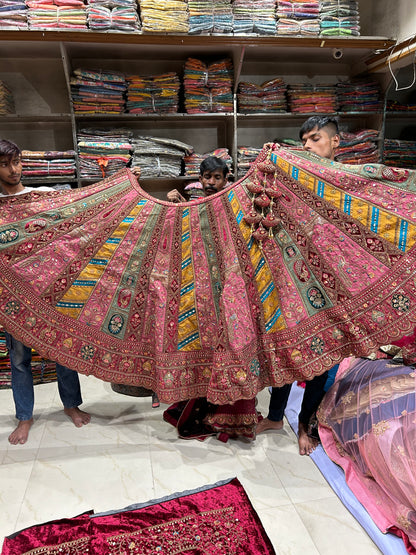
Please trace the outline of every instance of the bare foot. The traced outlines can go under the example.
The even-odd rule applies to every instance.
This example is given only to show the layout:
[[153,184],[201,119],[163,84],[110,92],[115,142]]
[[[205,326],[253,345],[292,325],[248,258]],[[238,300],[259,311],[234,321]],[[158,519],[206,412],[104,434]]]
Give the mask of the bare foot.
[[256,430],[256,434],[259,434],[267,430],[279,430],[283,428],[283,420],[279,421],[272,421],[267,418],[263,418],[257,425]]
[[91,415],[81,410],[77,407],[72,408],[64,408],[64,412],[73,422],[76,427],[81,427],[89,423],[91,419]]
[[299,421],[298,428],[298,439],[299,451],[300,455],[309,455],[312,453],[319,443],[318,440],[312,438],[308,436],[307,431],[304,425]]
[[14,431],[9,435],[8,439],[11,444],[15,445],[19,444],[23,444],[27,442],[29,431],[33,423],[33,418],[29,420],[20,420],[18,425]]

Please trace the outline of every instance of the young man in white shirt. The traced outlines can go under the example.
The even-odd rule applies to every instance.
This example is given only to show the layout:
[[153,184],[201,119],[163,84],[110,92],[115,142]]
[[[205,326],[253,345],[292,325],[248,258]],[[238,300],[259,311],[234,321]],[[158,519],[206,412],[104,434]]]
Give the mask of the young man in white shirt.
[[[10,443],[15,445],[26,443],[33,420],[34,392],[31,364],[32,352],[29,348],[6,332],[6,342],[9,352],[11,367],[11,379],[13,396],[16,410],[16,417],[19,421],[17,426],[8,438]],[[0,197],[9,197],[29,192],[33,190],[40,191],[52,191],[51,187],[26,187],[21,183],[22,171],[21,150],[13,143],[6,140],[0,140]],[[82,399],[78,374],[74,371],[57,363],[56,369],[59,393],[64,406],[64,412],[73,422],[76,427],[80,427],[89,423],[91,418],[89,414],[79,409]]]

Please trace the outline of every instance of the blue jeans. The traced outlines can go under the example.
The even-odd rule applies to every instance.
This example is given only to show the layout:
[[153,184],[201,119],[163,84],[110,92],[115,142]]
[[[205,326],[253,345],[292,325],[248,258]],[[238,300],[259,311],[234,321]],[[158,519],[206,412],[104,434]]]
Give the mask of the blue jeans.
[[[29,420],[33,417],[34,399],[34,392],[33,379],[31,365],[31,348],[27,347],[22,343],[14,338],[10,334],[5,333],[7,349],[8,347],[11,369],[11,382],[13,395],[16,411],[16,418],[19,420]],[[59,394],[65,408],[72,408],[77,407],[82,404],[82,400],[78,373],[66,367],[56,363],[56,369]]]

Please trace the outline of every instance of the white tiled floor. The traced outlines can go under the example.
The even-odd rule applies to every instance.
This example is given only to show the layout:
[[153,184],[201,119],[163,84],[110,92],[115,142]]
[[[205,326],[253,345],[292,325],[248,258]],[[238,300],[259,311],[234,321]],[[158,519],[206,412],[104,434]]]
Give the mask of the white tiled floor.
[[[80,429],[75,428],[63,413],[55,383],[35,386],[35,420],[27,445],[10,446],[6,438],[15,425],[13,401],[10,390],[0,390],[0,499],[1,503],[0,534],[1,538],[25,527],[57,518],[70,517],[91,509],[97,512],[119,508],[188,489],[192,489],[236,476],[243,485],[279,555],[351,555],[373,555],[381,552],[340,502],[310,458],[298,455],[296,438],[288,424],[280,432],[269,432],[259,436],[251,445],[236,440],[224,444],[212,437],[204,442],[179,440],[173,427],[162,420],[163,406],[152,410],[150,398],[134,398],[114,393],[109,385],[91,377],[80,376],[84,402],[82,408],[92,414],[92,423]],[[266,415],[269,395],[266,389],[259,396],[258,409]]]

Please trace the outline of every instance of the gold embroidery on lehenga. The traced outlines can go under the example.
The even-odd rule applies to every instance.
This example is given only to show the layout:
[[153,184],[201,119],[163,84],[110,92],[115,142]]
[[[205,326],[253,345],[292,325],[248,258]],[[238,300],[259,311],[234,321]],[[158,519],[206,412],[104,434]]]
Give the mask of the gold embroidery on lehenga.
[[374,434],[377,436],[379,436],[385,433],[390,427],[389,422],[385,420],[383,420],[375,424],[374,424],[372,429]]

